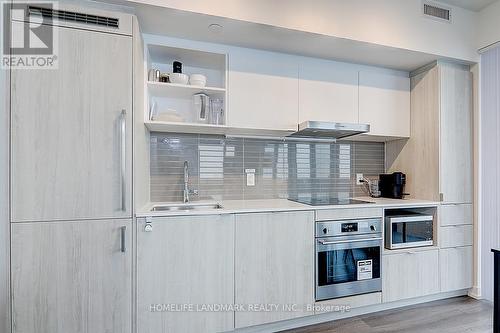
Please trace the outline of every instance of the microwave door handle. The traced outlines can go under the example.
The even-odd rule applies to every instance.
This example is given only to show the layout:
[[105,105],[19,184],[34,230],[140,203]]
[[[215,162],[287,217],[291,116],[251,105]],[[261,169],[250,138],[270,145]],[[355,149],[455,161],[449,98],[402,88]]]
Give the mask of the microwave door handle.
[[378,237],[374,238],[369,238],[350,240],[342,240],[332,241],[318,240],[319,243],[323,245],[339,244],[357,242],[362,242],[378,240],[382,240],[382,237]]

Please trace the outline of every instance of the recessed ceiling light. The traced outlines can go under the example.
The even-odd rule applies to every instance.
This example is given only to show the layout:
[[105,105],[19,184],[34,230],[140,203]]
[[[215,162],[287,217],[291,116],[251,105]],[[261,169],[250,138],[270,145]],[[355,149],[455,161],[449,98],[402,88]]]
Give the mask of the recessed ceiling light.
[[217,34],[222,32],[223,30],[223,26],[219,24],[210,24],[208,27],[209,31]]

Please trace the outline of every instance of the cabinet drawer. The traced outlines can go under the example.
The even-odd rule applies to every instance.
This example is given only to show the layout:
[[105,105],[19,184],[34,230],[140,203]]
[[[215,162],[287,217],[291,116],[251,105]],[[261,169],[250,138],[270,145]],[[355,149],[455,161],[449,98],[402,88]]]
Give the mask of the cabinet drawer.
[[468,246],[473,244],[473,225],[463,225],[461,226],[452,226],[440,227],[439,242],[441,248],[445,248],[463,246]]
[[351,209],[341,208],[337,209],[317,210],[316,213],[316,221],[331,220],[347,219],[370,218],[375,218],[383,216],[383,208],[373,208]]
[[473,249],[471,245],[466,247],[458,247],[454,248],[440,249],[440,273],[441,291],[444,292],[471,288],[473,283]]
[[456,205],[442,205],[440,208],[440,226],[463,225],[468,225],[473,224],[473,209],[471,204],[458,204]]
[[435,249],[427,251],[418,251],[414,252],[410,251],[403,253],[384,255],[382,258],[382,278],[383,282],[382,291],[382,302],[388,302],[434,294],[439,292],[439,250]]
[[352,309],[381,303],[382,299],[380,291],[379,292],[371,293],[352,296],[339,298],[335,299],[316,302],[314,312],[316,314],[335,311],[341,311],[342,308],[349,307],[349,309]]

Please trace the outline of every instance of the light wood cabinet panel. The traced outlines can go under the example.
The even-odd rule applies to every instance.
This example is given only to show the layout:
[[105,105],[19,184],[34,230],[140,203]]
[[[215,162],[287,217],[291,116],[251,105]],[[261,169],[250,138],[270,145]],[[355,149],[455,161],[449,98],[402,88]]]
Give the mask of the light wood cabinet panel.
[[439,228],[439,243],[441,248],[451,247],[473,245],[473,225],[458,225],[456,226],[448,226]]
[[473,224],[473,209],[472,204],[453,204],[449,205],[441,205],[439,209],[439,220],[440,226],[447,226],[462,225]]
[[[219,332],[234,329],[234,311],[203,311],[203,306],[220,305],[232,305],[234,300],[234,217],[230,214],[201,216],[152,218],[152,232],[145,231],[145,219],[138,220],[137,241],[137,300],[138,332],[144,333],[211,332]],[[192,306],[193,312],[188,309],[174,310],[162,310],[162,306],[173,304]]]
[[473,187],[472,124],[472,75],[470,71],[447,65],[440,65],[440,89],[441,93],[440,104],[440,189],[442,195],[442,201],[446,203],[472,203]]
[[383,302],[388,302],[434,294],[439,292],[439,256],[437,248],[436,250],[408,252],[403,253],[383,255],[382,260],[382,276],[383,280],[382,295]]
[[360,71],[359,76],[359,122],[362,123],[370,124],[370,135],[393,137],[410,137],[410,80],[408,77],[398,76],[385,73]]
[[299,123],[305,121],[321,121],[351,123],[358,123],[358,69],[345,64],[315,59],[314,60],[304,61],[299,64]]
[[[312,312],[301,311],[304,305],[314,303],[314,217],[312,212],[285,212],[283,213],[261,213],[236,215],[235,262],[235,303],[244,305],[261,304],[277,304],[281,307],[276,311],[259,311],[235,312],[235,324],[237,328],[293,318],[311,314]],[[297,305],[297,311],[283,311],[282,305]]]
[[316,216],[315,219],[317,221],[340,220],[345,219],[355,219],[372,218],[383,217],[383,208],[367,208],[345,209],[341,208],[339,209],[319,209],[315,211]]
[[471,288],[473,284],[473,249],[471,245],[466,247],[458,247],[454,248],[440,249],[440,275],[441,291],[444,292],[463,289]]
[[[58,70],[12,70],[11,102],[12,150],[11,154],[12,202],[12,221],[41,221],[104,218],[131,217],[132,99],[132,37],[59,27],[58,32]],[[121,131],[121,121],[126,122],[124,139]],[[124,121],[122,117],[122,110],[127,110]],[[125,157],[121,151],[125,144]],[[121,172],[123,159],[125,170]]]
[[386,159],[389,173],[400,171],[406,173],[406,192],[410,193],[410,198],[425,199],[439,202],[439,111],[438,107],[439,99],[439,82],[438,69],[435,67],[426,72],[411,77],[411,139],[394,141],[386,143]]
[[316,302],[315,314],[337,311],[340,308],[348,306],[351,309],[373,305],[382,303],[382,292],[375,292],[371,293],[357,295],[322,301]]
[[[131,220],[124,220],[104,220],[36,223],[20,223],[12,225],[12,250],[11,255],[13,333],[61,333],[76,332],[89,333],[102,332],[131,333],[132,285]],[[125,252],[122,252],[121,233],[125,226]]]
[[471,204],[473,196],[472,115],[472,79],[468,67],[459,65],[439,62],[435,66],[425,69],[411,78],[411,136],[409,140],[400,140],[386,144],[386,156],[389,172],[401,171],[407,174],[407,182],[406,191],[414,198],[441,201],[445,204]]
[[251,51],[232,51],[229,61],[229,100],[228,125],[233,127],[296,131],[298,123],[298,66],[291,56],[263,51]]

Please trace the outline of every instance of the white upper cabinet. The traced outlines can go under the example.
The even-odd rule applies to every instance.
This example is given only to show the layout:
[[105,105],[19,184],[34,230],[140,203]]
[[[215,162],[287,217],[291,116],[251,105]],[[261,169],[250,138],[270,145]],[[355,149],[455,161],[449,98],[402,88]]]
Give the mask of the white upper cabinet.
[[359,72],[359,122],[371,125],[370,135],[388,137],[410,137],[410,81],[409,77],[394,75],[385,73],[366,71]]
[[228,125],[232,127],[247,128],[255,128],[267,130],[288,130],[293,131],[297,129],[298,119],[298,65],[292,56],[270,52],[247,50],[236,50],[229,55],[229,102]]
[[299,68],[299,123],[307,120],[318,121],[332,121],[346,123],[358,123],[358,70],[352,66],[336,62],[313,59],[308,59],[300,63]]

